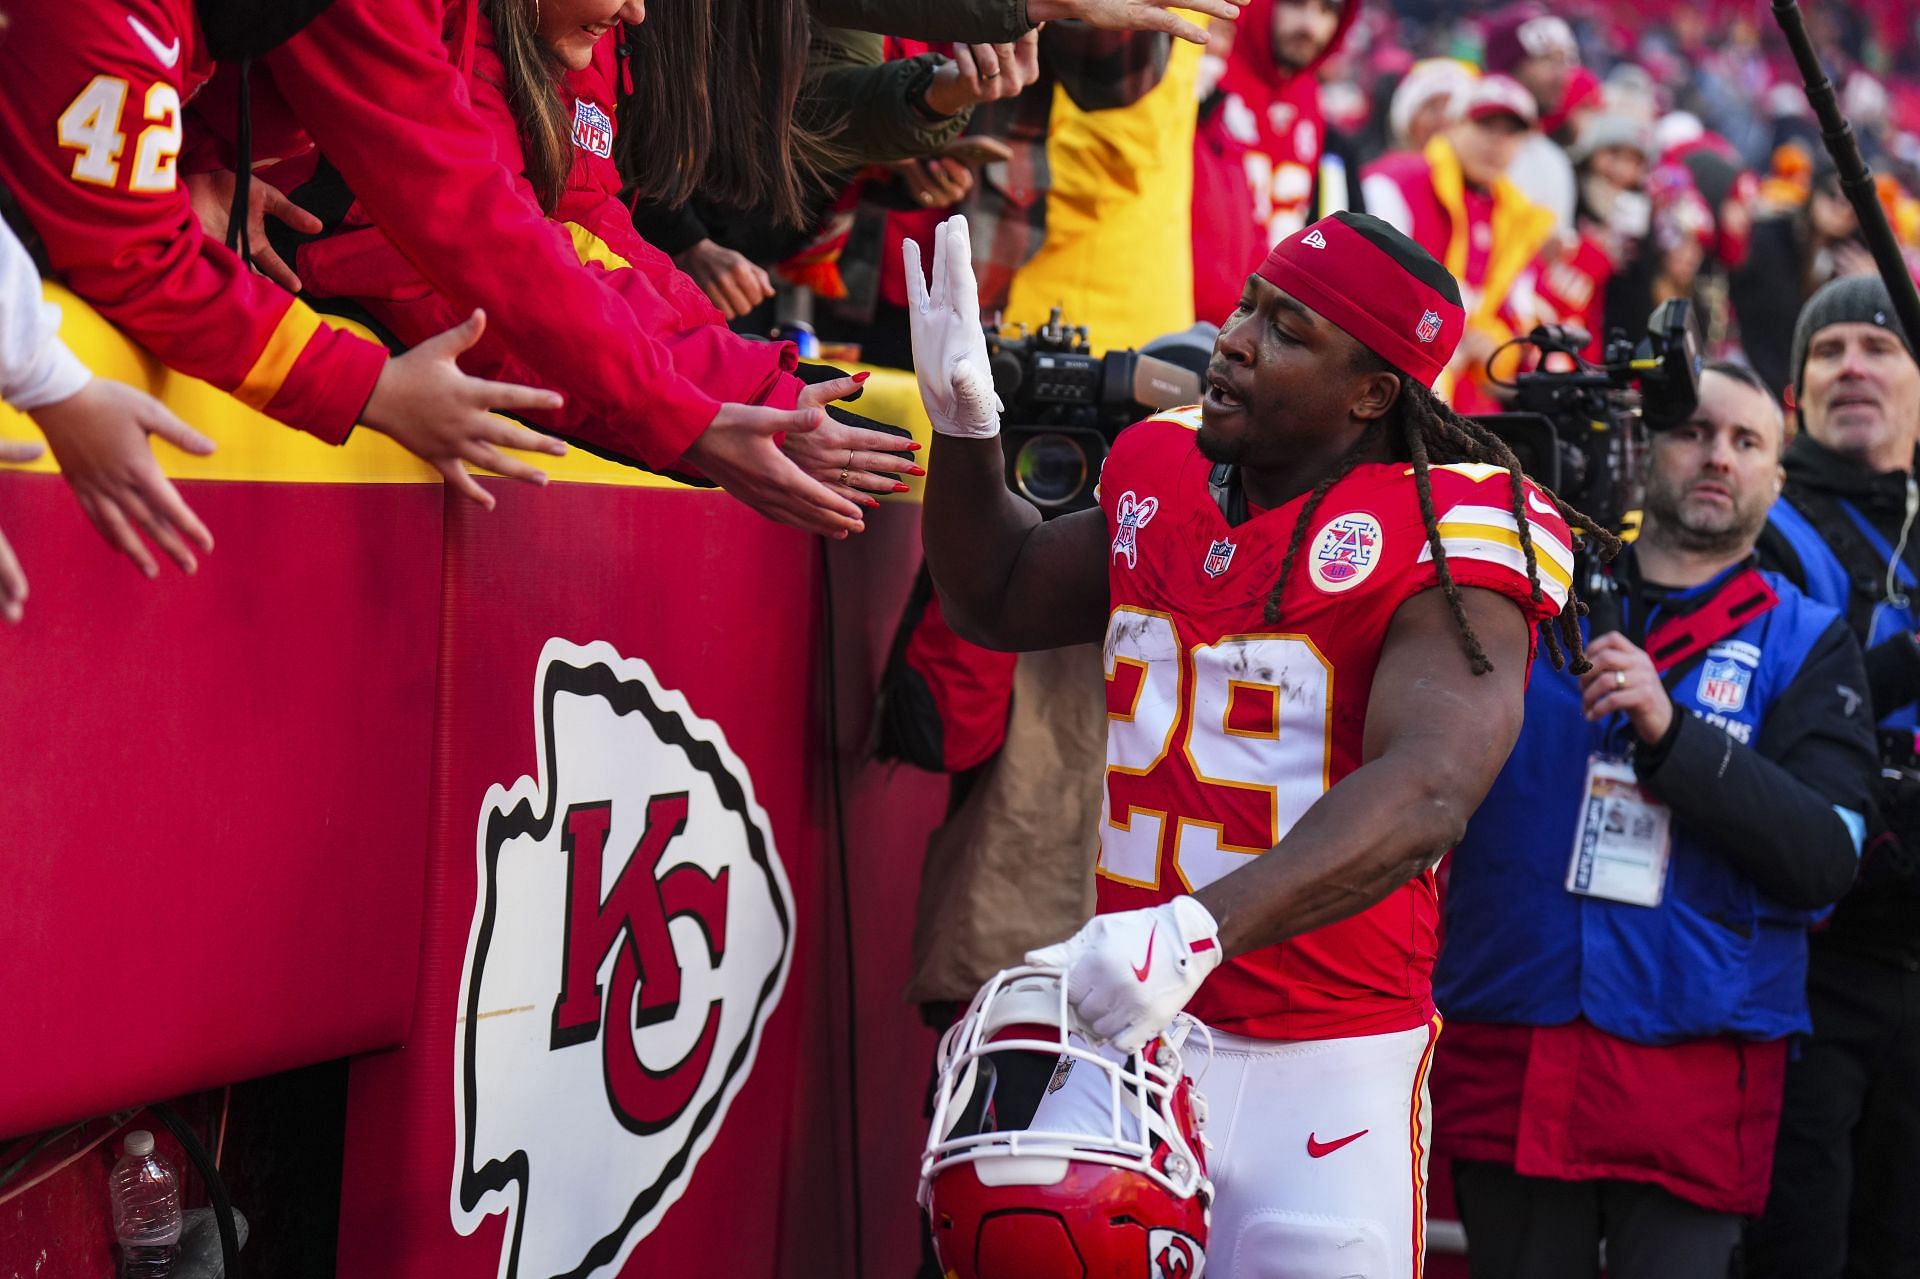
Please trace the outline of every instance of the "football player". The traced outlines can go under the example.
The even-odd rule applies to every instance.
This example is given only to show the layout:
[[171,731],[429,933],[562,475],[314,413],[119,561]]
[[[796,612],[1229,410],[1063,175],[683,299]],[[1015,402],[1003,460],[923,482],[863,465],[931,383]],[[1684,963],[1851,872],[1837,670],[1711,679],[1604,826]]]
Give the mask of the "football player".
[[916,370],[936,435],[923,527],[928,561],[955,629],[987,647],[1022,650],[1104,639],[1109,725],[1097,917],[1073,937],[1027,958],[1066,969],[1070,1008],[1087,1040],[1122,1053],[1146,1043],[1185,1007],[1211,1027],[1209,1166],[1217,1188],[1207,1270],[1214,1277],[1357,1275],[1409,1279],[1422,1269],[1427,1130],[1426,1071],[1438,1025],[1431,994],[1437,912],[1433,870],[1491,784],[1518,733],[1534,628],[1581,667],[1568,521],[1611,546],[1610,536],[1526,480],[1499,439],[1441,406],[1429,390],[1465,328],[1457,283],[1427,252],[1377,218],[1340,212],[1285,238],[1250,277],[1215,346],[1202,405],[1153,417],[1118,436],[1104,466],[1099,508],[1049,521],[1008,489],[963,220],[940,228],[929,290],[913,245],[907,251]]

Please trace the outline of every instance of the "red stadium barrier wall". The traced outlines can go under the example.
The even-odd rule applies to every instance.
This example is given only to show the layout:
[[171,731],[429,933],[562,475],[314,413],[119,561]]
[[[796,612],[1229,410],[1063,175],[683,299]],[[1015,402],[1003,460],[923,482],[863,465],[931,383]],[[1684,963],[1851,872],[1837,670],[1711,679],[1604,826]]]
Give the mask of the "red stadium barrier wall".
[[[146,582],[105,549],[48,466],[0,471],[0,520],[34,581],[26,624],[0,631],[0,748],[10,809],[7,995],[0,1003],[0,1134],[17,1134],[298,1065],[352,1054],[337,1273],[350,1276],[641,1275],[667,1266],[735,1277],[906,1272],[917,1250],[913,1181],[932,1038],[901,999],[921,847],[945,800],[942,782],[863,763],[873,689],[918,556],[917,506],[889,506],[858,540],[831,547],[764,521],[719,494],[669,486],[584,457],[566,460],[545,492],[494,481],[494,513],[447,501],[430,474],[368,432],[332,453],[151,364],[65,298],[69,337],[97,369],[151,387],[222,444],[214,459],[162,459],[221,542],[196,578]],[[36,1232],[27,1211],[60,1200],[58,1179],[9,1205],[0,1272],[98,1276],[100,1249],[68,1247],[80,1209]],[[911,388],[874,379],[868,411],[904,416]],[[0,435],[31,436],[31,426],[6,416]]]

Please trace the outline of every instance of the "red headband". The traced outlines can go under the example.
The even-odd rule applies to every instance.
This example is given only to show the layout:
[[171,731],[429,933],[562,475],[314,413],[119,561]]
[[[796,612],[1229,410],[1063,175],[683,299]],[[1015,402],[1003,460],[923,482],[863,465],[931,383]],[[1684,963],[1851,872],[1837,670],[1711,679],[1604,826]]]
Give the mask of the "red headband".
[[[1356,339],[1399,370],[1431,387],[1454,353],[1465,328],[1463,308],[1414,275],[1382,247],[1335,215],[1319,220],[1276,245],[1256,273]],[[1408,248],[1421,252],[1408,240]]]

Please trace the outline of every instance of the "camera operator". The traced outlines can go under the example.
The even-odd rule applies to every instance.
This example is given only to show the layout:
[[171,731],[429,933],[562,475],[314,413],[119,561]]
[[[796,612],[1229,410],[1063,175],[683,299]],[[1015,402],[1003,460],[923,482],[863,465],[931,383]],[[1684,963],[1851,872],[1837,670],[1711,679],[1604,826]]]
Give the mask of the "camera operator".
[[1914,602],[1920,547],[1910,536],[1920,498],[1911,470],[1920,426],[1920,368],[1880,278],[1858,275],[1830,282],[1809,299],[1794,329],[1790,370],[1804,430],[1786,457],[1787,484],[1760,545],[1763,560],[1845,615],[1866,650],[1867,695],[1880,729],[1880,769],[1875,784],[1877,817],[1857,882],[1814,941],[1808,979],[1814,1031],[1789,1069],[1772,1198],[1748,1242],[1753,1275],[1920,1275],[1920,1091],[1920,872],[1920,775],[1913,758],[1920,665]]
[[1763,1207],[1790,1035],[1809,1029],[1804,990],[1808,924],[1853,881],[1873,750],[1859,650],[1840,613],[1754,566],[1753,546],[1780,486],[1784,421],[1764,385],[1747,369],[1714,363],[1700,380],[1698,404],[1687,419],[1651,436],[1642,535],[1613,565],[1622,630],[1591,639],[1592,670],[1578,678],[1539,658],[1531,675],[1521,739],[1453,855],[1435,992],[1448,1027],[1439,1040],[1433,1083],[1436,1152],[1455,1158],[1455,1188],[1475,1279],[1593,1275],[1603,1235],[1613,1279],[1727,1276],[1745,1217]]

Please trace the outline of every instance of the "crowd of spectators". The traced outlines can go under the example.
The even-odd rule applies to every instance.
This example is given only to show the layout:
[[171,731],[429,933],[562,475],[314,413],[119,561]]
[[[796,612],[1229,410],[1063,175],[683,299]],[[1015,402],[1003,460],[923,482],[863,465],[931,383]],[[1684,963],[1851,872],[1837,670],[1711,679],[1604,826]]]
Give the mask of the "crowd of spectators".
[[[1866,668],[1838,626],[1802,635],[1881,722],[1912,735],[1913,626],[1885,628],[1914,514],[1912,349],[1868,299],[1821,290],[1874,270],[1785,48],[1758,3],[1475,5],[1403,0],[676,0],[652,10],[639,0],[0,0],[0,176],[11,230],[0,234],[0,394],[36,422],[82,508],[107,542],[153,577],[163,556],[191,573],[214,540],[155,460],[147,437],[202,454],[214,444],[145,393],[95,377],[62,348],[34,271],[60,282],[166,364],[333,445],[358,425],[390,435],[476,502],[493,502],[466,467],[539,484],[546,476],[520,453],[560,455],[569,441],[630,464],[716,485],[766,516],[827,537],[851,535],[915,462],[899,435],[846,410],[862,378],[809,371],[801,356],[908,364],[901,247],[956,209],[969,215],[983,315],[1031,324],[1063,305],[1100,350],[1224,319],[1268,246],[1335,208],[1371,211],[1426,247],[1460,282],[1469,329],[1438,390],[1463,411],[1501,410],[1525,333],[1542,323],[1637,338],[1657,303],[1690,299],[1713,373],[1711,412],[1666,444],[1677,478],[1721,466],[1742,517],[1765,511],[1784,473],[1816,487],[1827,448],[1885,496],[1885,592],[1851,620]],[[1804,970],[1807,929],[1841,893],[1872,773],[1863,708],[1814,745],[1768,737],[1759,714],[1814,695],[1788,681],[1755,698],[1741,791],[1706,727],[1652,692],[1591,743],[1691,783],[1673,809],[1711,862],[1716,816],[1765,793],[1795,811],[1716,883],[1749,904],[1734,926],[1788,931],[1774,963]],[[1920,266],[1920,21],[1902,0],[1865,0],[1808,13],[1901,245]],[[1474,985],[1463,953],[1451,989],[1469,1023],[1546,1026],[1579,1014],[1592,1033],[1562,1052],[1632,1057],[1631,1045],[1787,1040],[1810,1029],[1803,989],[1720,1020],[1556,998],[1549,975],[1504,1003]],[[1761,1237],[1775,1255],[1797,1238],[1846,1254],[1846,1157],[1831,1129],[1881,1102],[1876,1091],[1838,1118],[1797,1114],[1785,1051],[1710,1058],[1742,1099],[1731,1122],[1773,1124],[1786,1087],[1796,1172],[1838,1191],[1823,1228]],[[1706,1156],[1708,1192],[1638,1147],[1606,1164],[1604,1178],[1658,1185],[1714,1215],[1707,1252],[1735,1246],[1734,1217],[1766,1207],[1769,1144]],[[1000,747],[1017,678],[1011,662],[969,662],[950,641],[940,712],[975,736],[944,743],[970,769]],[[945,968],[926,954],[917,999],[963,1001],[984,974],[1085,912],[1084,870],[1070,867],[1051,914]],[[1872,383],[1899,429],[1871,455],[1847,444],[1834,384]],[[1522,1188],[1482,1168],[1476,1186],[1486,1238],[1516,1230]],[[1751,517],[1731,540],[1691,587],[1746,564],[1763,520]],[[21,620],[26,575],[0,539],[0,618]],[[1912,930],[1847,955],[1920,972]],[[1581,707],[1543,676],[1527,728]],[[1881,823],[1901,902],[1917,898],[1897,827]],[[1648,561],[1684,522],[1679,498],[1649,516]],[[1811,444],[1783,454],[1799,396],[1815,396]],[[1782,829],[1820,842],[1821,872],[1793,869]],[[1888,1257],[1916,1255],[1890,1226],[1855,1218]],[[1911,1189],[1920,1131],[1882,1167]],[[1470,1163],[1515,1166],[1509,1145],[1468,1147]],[[1504,973],[1534,962],[1482,929]],[[1479,1025],[1484,1062],[1517,1050]],[[1907,1050],[1915,1028],[1865,1019]],[[27,461],[39,446],[7,443],[0,462]],[[1676,1058],[1632,1059],[1651,1081]],[[1513,820],[1490,808],[1473,838]],[[1098,708],[1076,730],[1094,752]],[[1539,795],[1495,793],[1530,813]],[[1846,572],[1828,605],[1849,611]]]

